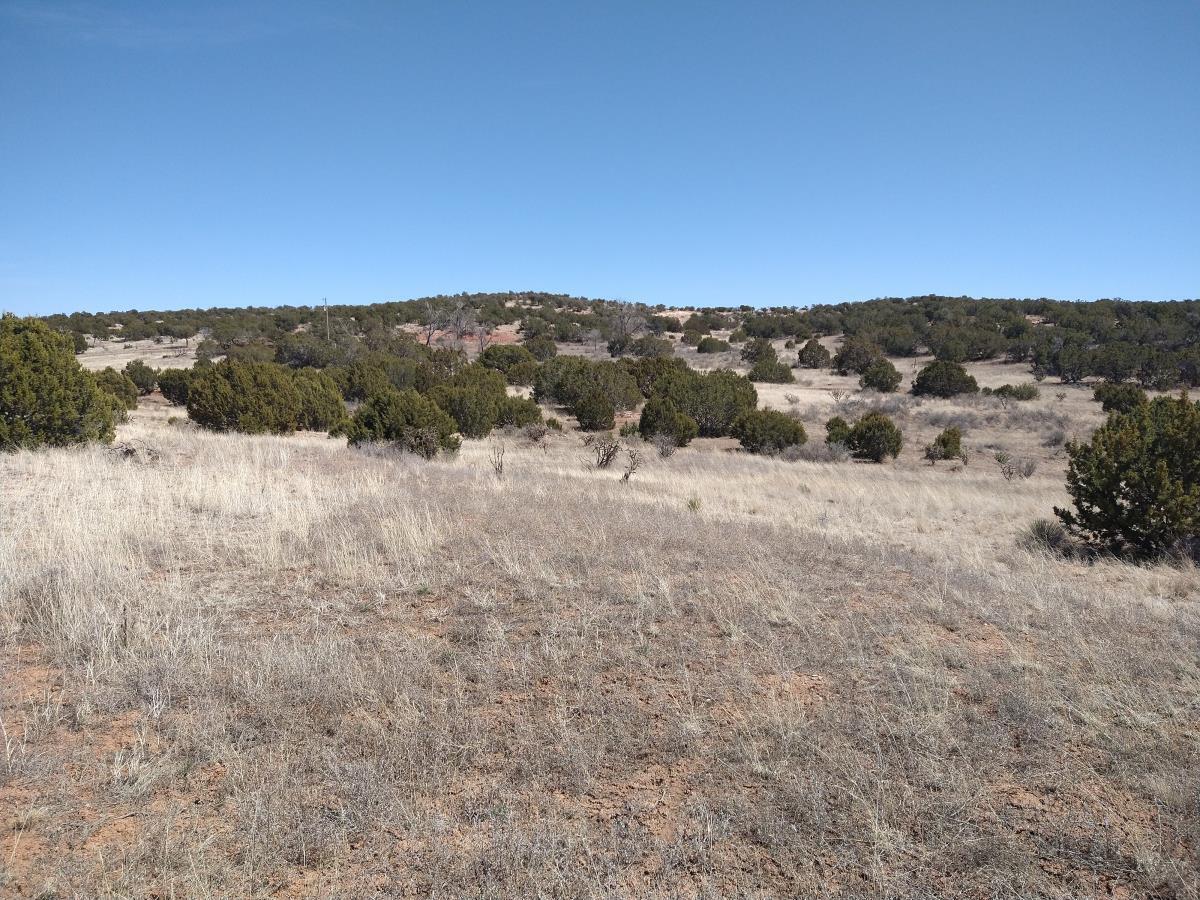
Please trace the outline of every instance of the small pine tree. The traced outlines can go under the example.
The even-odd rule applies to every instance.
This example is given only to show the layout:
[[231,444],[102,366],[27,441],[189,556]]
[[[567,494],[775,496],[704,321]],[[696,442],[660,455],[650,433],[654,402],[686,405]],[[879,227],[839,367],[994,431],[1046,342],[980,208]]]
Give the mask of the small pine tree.
[[152,392],[157,384],[157,372],[139,358],[128,363],[123,370],[125,375],[134,383],[140,395],[146,395]]
[[772,350],[771,355],[760,358],[754,365],[747,376],[752,382],[765,383],[794,383],[794,377],[791,368],[785,363],[779,361]]
[[1128,412],[1148,402],[1146,392],[1136,384],[1104,382],[1095,387],[1093,393],[1094,400],[1101,403],[1104,413],[1119,412]]
[[106,367],[105,369],[95,374],[96,384],[104,391],[113,397],[125,411],[136,409],[138,400],[139,392],[137,387],[129,377],[111,367]]
[[611,400],[603,391],[594,389],[585,393],[571,410],[578,420],[580,429],[584,431],[602,431],[611,430],[615,423],[615,407]]
[[327,373],[316,369],[307,368],[298,370],[293,373],[293,379],[300,398],[300,411],[298,419],[298,427],[305,430],[328,431],[336,426],[346,418],[346,407],[337,384]]
[[807,441],[807,436],[801,423],[781,412],[770,410],[754,410],[743,414],[734,422],[732,434],[747,452],[758,454],[776,454],[787,448],[802,445]]
[[1068,529],[1099,549],[1149,559],[1174,551],[1200,558],[1200,404],[1192,403],[1184,392],[1179,398],[1160,397],[1124,412],[1111,412],[1105,424],[1095,431],[1087,443],[1068,443],[1067,489],[1073,500],[1074,511],[1056,508],[1055,513]]
[[836,416],[827,421],[825,426],[826,436],[825,444],[830,445],[836,445],[847,446],[850,437],[851,427],[845,419],[839,416]]
[[798,363],[802,368],[815,369],[823,369],[829,367],[831,363],[831,355],[828,349],[816,338],[812,338],[805,343],[798,353]]
[[301,412],[301,398],[289,369],[276,363],[248,362],[227,359],[198,375],[189,387],[187,407],[189,417],[205,428],[216,431],[235,431],[254,434],[270,433],[287,434],[294,432],[298,426]]
[[961,430],[954,426],[949,426],[936,436],[933,442],[925,448],[925,456],[932,464],[938,460],[965,459],[964,453],[961,446],[962,434]]
[[913,395],[927,395],[946,398],[965,393],[976,393],[979,389],[975,378],[969,375],[960,363],[946,360],[937,360],[922,368],[912,383],[912,391]]
[[0,318],[0,452],[112,440],[119,404],[97,384],[96,379],[82,369],[75,357],[74,342],[69,335],[54,332],[40,320],[6,315]]
[[400,391],[389,387],[370,397],[356,410],[352,418],[337,430],[347,436],[351,445],[372,442],[390,443],[402,449],[428,457],[440,451],[454,452],[459,448],[460,442],[455,433],[457,428],[455,421],[433,401],[412,390]]
[[871,389],[884,393],[895,392],[901,381],[901,376],[899,372],[891,362],[884,358],[879,358],[870,364],[860,377],[860,388]]
[[679,411],[670,400],[660,397],[652,397],[643,408],[638,425],[639,434],[646,440],[653,440],[656,436],[664,435],[670,438],[676,448],[685,446],[698,435],[698,425],[693,418]]
[[903,441],[901,432],[891,419],[882,413],[872,412],[864,416],[851,428],[847,445],[854,457],[880,462],[889,457],[896,458],[902,449]]

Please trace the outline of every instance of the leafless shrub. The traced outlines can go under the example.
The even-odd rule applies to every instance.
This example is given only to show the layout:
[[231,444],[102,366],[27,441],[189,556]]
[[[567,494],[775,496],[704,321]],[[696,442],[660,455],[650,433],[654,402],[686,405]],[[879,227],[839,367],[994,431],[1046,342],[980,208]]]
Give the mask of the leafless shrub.
[[1067,434],[1064,429],[1055,427],[1043,433],[1042,446],[1048,448],[1054,448],[1063,446],[1067,439]]
[[147,463],[156,462],[161,458],[161,453],[156,447],[152,446],[141,440],[119,441],[106,448],[107,452],[117,457],[139,463]]
[[504,471],[506,448],[504,444],[497,442],[491,447],[489,453],[489,461],[494,471],[497,476],[502,476]]
[[655,448],[660,458],[666,459],[674,455],[678,448],[676,440],[673,436],[663,433],[654,434],[650,442]]
[[1001,474],[1008,482],[1018,478],[1027,479],[1037,472],[1037,460],[1029,459],[1016,459],[1008,451],[1000,450],[993,455],[1000,469]]
[[784,396],[785,399],[789,405],[794,405],[798,403],[800,399],[800,396],[790,393],[785,393]]
[[642,465],[643,459],[643,455],[641,450],[633,446],[626,446],[627,462],[622,477],[622,481],[628,482]]
[[621,442],[611,434],[589,434],[583,438],[583,446],[591,448],[594,459],[592,467],[598,469],[607,469],[615,459],[621,448]]

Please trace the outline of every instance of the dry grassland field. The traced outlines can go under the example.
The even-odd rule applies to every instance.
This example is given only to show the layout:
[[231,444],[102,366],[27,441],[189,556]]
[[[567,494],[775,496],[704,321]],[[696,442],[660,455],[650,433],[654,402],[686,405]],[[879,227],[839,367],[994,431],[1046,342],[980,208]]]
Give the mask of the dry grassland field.
[[[433,462],[307,432],[283,438],[206,433],[152,394],[117,431],[132,456],[99,446],[0,455],[0,895],[15,897],[753,897],[1190,898],[1200,893],[1200,580],[1193,565],[1068,560],[1020,545],[1025,528],[1065,504],[1063,440],[1087,436],[1103,419],[1088,387],[1044,383],[1035,402],[859,394],[856,379],[799,369],[797,385],[759,385],[760,404],[797,413],[817,446],[828,416],[882,406],[905,432],[905,451],[886,465],[748,456],[730,439],[700,439],[664,460],[652,453],[627,482],[619,467],[595,469],[573,428],[540,444],[503,432]],[[920,448],[949,423],[963,426],[970,464],[924,461]],[[1028,380],[1028,365],[972,364],[981,386]],[[1005,480],[992,456],[1000,449],[1032,464],[1032,476]],[[894,361],[908,380],[928,359]],[[683,351],[692,366],[734,362]]]

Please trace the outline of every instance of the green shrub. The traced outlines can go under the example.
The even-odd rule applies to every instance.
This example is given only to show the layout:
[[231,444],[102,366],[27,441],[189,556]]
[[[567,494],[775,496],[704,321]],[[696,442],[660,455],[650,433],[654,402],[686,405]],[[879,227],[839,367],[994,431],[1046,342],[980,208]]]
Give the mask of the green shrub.
[[585,395],[598,392],[604,395],[615,410],[627,411],[635,408],[644,397],[636,379],[631,373],[628,360],[622,364],[608,361],[596,363],[574,356],[559,356],[547,361],[539,368],[534,385],[534,399],[540,403],[554,403],[572,410]]
[[780,361],[776,358],[764,357],[754,364],[747,376],[752,382],[765,383],[794,383],[794,376],[789,365]]
[[929,395],[944,398],[966,393],[974,393],[978,391],[978,385],[974,377],[970,376],[960,363],[946,360],[937,360],[923,367],[914,380],[911,391],[915,395]]
[[615,408],[608,396],[602,391],[598,389],[593,389],[581,397],[576,403],[571,410],[578,420],[580,429],[584,431],[601,431],[613,429],[615,421]]
[[462,387],[448,384],[438,386],[429,392],[429,397],[456,422],[458,431],[465,437],[475,439],[486,437],[497,424],[500,413],[500,404],[494,395],[477,387]]
[[712,336],[705,336],[698,339],[696,346],[697,353],[707,354],[711,354],[727,352],[731,349],[731,345],[727,342]]
[[131,379],[123,373],[117,371],[110,366],[94,375],[97,385],[116,400],[124,410],[134,410],[137,406],[139,392],[137,387]]
[[815,369],[821,369],[829,367],[831,363],[831,355],[828,349],[816,338],[812,338],[805,343],[798,353],[798,363],[802,368]]
[[851,429],[850,425],[843,417],[836,416],[827,421],[825,426],[826,436],[825,443],[828,445],[839,445],[844,447],[848,445]]
[[130,362],[124,368],[123,372],[135,385],[140,395],[147,395],[155,389],[157,382],[157,372],[142,360],[138,359]]
[[990,392],[993,396],[1008,400],[1017,401],[1030,401],[1039,399],[1040,391],[1036,384],[1031,383],[1016,384],[1004,384]]
[[618,434],[622,437],[629,438],[639,435],[637,423],[631,422],[626,422],[620,426]]
[[826,445],[843,445],[857,458],[882,462],[885,458],[898,456],[902,447],[902,434],[892,420],[882,413],[873,412],[867,414],[851,426],[842,417],[834,417],[826,423]]
[[741,414],[733,424],[732,436],[738,440],[746,451],[757,454],[776,454],[787,448],[804,444],[808,438],[801,423],[781,412],[770,410],[754,410]]
[[163,396],[171,405],[180,406],[186,406],[191,382],[194,376],[194,370],[182,369],[163,369],[158,374],[158,387]]
[[507,397],[499,406],[497,421],[497,426],[520,428],[543,421],[543,414],[539,405],[531,399],[519,397]]
[[[681,341],[684,345],[697,347],[698,350],[701,343],[705,336],[701,332],[694,330],[685,330],[682,337]],[[700,352],[718,352],[713,349],[708,351],[698,351]]]
[[83,370],[75,357],[74,342],[69,335],[54,332],[41,321],[7,315],[0,318],[0,450],[35,449],[44,446],[64,446],[92,441],[112,441],[120,404],[99,386],[95,378]]
[[1171,552],[1183,552],[1200,559],[1200,404],[1192,403],[1184,393],[1179,398],[1161,397],[1123,412],[1110,413],[1105,424],[1095,431],[1088,443],[1068,443],[1067,486],[1075,511],[1055,508],[1055,513],[1067,528],[1098,548],[1147,560]]
[[650,358],[669,357],[674,354],[674,345],[671,340],[650,335],[645,335],[630,342],[627,352],[638,358]]
[[925,450],[925,455],[932,463],[938,460],[965,459],[964,452],[961,447],[962,433],[959,428],[951,426],[944,429]]
[[537,361],[530,350],[526,346],[511,344],[495,344],[486,348],[477,361],[484,367],[498,371],[505,375],[507,381],[511,384],[517,383],[509,376],[514,367],[521,365],[536,365]]
[[510,368],[506,373],[506,377],[509,384],[521,386],[530,386],[534,384],[538,370],[538,364],[536,361],[519,363]]
[[335,381],[326,373],[316,369],[306,368],[293,371],[293,380],[300,399],[300,410],[296,425],[301,429],[317,431],[329,431],[346,418],[346,408],[340,391]]
[[558,352],[556,342],[550,337],[546,335],[538,335],[530,338],[524,341],[523,345],[533,356],[538,362],[544,362],[556,356]]
[[832,368],[838,375],[846,375],[852,373],[861,375],[874,362],[884,356],[880,347],[863,337],[855,336],[845,338],[832,360]]
[[548,417],[546,420],[546,426],[550,429],[559,432],[563,432],[563,427],[561,421],[555,417]]
[[1103,382],[1095,387],[1093,393],[1094,400],[1101,403],[1103,411],[1107,413],[1116,412],[1124,413],[1146,404],[1148,400],[1145,391],[1136,384],[1124,383]]
[[187,408],[189,417],[205,428],[217,431],[236,431],[254,434],[266,433],[285,434],[294,432],[299,424],[301,400],[290,371],[277,363],[247,362],[226,359],[196,377],[189,388]]
[[777,354],[771,342],[764,338],[754,338],[746,343],[741,350],[740,356],[743,362],[747,362],[753,366],[763,360],[777,361]]
[[457,428],[456,421],[431,400],[412,390],[400,391],[390,387],[367,399],[340,430],[347,436],[351,445],[373,442],[389,443],[407,451],[430,457],[441,451],[456,451],[461,443],[455,433]]
[[655,388],[655,395],[668,400],[680,411],[694,420],[702,437],[718,437],[728,435],[738,416],[757,407],[758,399],[757,391],[750,380],[730,370],[722,369],[701,373],[689,369],[676,372],[662,378]]
[[672,439],[675,446],[684,447],[697,436],[699,429],[695,419],[678,410],[670,400],[662,397],[652,397],[643,408],[638,425],[638,431],[645,440],[651,440],[657,435],[664,435]]
[[901,381],[901,376],[899,372],[891,362],[884,358],[879,358],[870,364],[860,377],[860,387],[872,389],[884,393],[895,392]]

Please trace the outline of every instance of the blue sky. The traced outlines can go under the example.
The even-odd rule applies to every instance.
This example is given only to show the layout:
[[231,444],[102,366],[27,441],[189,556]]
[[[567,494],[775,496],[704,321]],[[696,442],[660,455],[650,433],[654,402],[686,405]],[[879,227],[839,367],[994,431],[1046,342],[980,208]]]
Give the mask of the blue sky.
[[223,305],[374,301],[464,290],[536,289],[673,304],[804,304],[923,293],[1146,299],[1200,297],[1200,2],[789,2],[397,3],[42,3],[0,0],[0,306],[23,313]]

